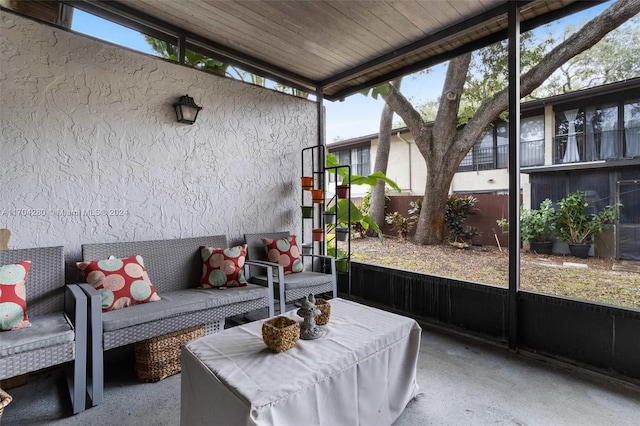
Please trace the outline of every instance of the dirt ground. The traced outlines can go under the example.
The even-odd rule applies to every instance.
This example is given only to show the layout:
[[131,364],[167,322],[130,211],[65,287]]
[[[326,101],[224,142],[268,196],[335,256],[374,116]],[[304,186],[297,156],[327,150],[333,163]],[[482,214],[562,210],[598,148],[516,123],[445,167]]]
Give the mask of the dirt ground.
[[[529,252],[521,252],[521,288],[524,289],[640,310],[640,273],[616,271],[612,269],[619,261],[607,258],[596,258],[580,259],[572,256],[552,255],[539,255]],[[385,236],[384,245],[376,238],[356,238],[351,241],[352,259],[359,261],[402,269],[462,279],[469,281],[508,287],[508,252],[491,246],[476,246],[466,249],[458,249],[449,245],[429,246],[417,245],[394,236]]]

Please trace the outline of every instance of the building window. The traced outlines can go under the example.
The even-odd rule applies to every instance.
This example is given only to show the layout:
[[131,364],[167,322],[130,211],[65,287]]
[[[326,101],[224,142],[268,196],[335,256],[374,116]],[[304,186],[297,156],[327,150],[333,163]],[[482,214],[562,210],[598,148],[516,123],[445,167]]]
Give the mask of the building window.
[[[508,168],[509,154],[508,123],[499,122],[489,128],[476,143],[473,148],[465,157],[460,164],[458,171],[472,171]],[[534,166],[544,164],[544,115],[521,119],[521,166]]]
[[508,131],[508,127],[507,123],[501,122],[495,125],[496,141],[496,157],[497,163],[495,168],[500,169],[508,167],[509,157],[508,146],[509,138]]
[[636,157],[640,157],[640,98],[626,102],[624,105],[624,123],[625,157],[629,158]]
[[556,121],[555,138],[556,156],[555,154],[556,163],[570,163],[584,161],[584,129],[585,117],[584,110],[577,108],[561,111],[556,113]]
[[617,130],[618,116],[618,106],[613,104],[598,106],[586,107],[586,118],[585,125],[586,129],[585,142],[585,161],[591,161],[618,158],[618,134]]
[[584,161],[592,161],[640,157],[640,98],[623,101],[595,104],[556,112],[555,153],[554,160],[556,164]]
[[[356,148],[343,150],[332,152],[337,159],[340,165],[349,165],[351,168],[351,174],[366,176],[370,174],[370,146]],[[335,173],[329,173],[329,182],[335,182]]]
[[532,117],[522,118],[520,128],[520,144],[521,149],[520,158],[520,165],[524,167],[544,165],[544,116],[541,115]]

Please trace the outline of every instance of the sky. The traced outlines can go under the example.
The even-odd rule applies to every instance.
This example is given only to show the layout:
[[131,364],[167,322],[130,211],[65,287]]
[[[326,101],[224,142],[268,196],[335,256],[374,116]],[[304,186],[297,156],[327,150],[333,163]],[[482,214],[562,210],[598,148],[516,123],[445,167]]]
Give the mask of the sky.
[[[359,94],[347,97],[344,101],[325,102],[327,123],[326,124],[326,140],[328,144],[336,140],[343,140],[378,133],[380,115],[385,102],[381,98],[377,99]],[[131,30],[96,17],[76,9],[74,13],[72,29],[79,32],[83,33],[146,53],[155,54],[139,32]],[[431,72],[414,74],[404,77],[401,90],[406,97],[416,106],[430,100],[434,100],[440,95],[446,71],[446,63],[431,68]],[[602,12],[612,2],[607,2],[555,22],[551,27],[541,28],[540,31],[560,31],[568,24],[579,23]],[[399,122],[399,117],[394,115],[393,123]]]

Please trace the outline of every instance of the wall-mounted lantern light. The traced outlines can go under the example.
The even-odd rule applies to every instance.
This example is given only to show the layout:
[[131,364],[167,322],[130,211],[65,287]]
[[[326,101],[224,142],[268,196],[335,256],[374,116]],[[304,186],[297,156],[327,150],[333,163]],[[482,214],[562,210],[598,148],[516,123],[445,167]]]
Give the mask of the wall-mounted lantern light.
[[186,95],[181,97],[180,97],[179,101],[173,104],[173,106],[175,109],[178,122],[192,124],[196,121],[197,116],[202,107],[198,106],[190,96]]

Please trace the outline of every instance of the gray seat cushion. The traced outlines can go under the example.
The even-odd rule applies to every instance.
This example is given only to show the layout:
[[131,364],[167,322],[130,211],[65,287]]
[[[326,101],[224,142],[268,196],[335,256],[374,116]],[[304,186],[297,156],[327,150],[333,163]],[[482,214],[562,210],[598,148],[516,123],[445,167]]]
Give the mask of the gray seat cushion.
[[102,318],[104,331],[112,331],[136,325],[198,311],[262,298],[268,296],[268,289],[258,285],[250,284],[244,287],[237,287],[222,289],[205,289],[193,288],[168,292],[160,294],[161,300],[154,302],[136,305],[103,313]]
[[[309,287],[332,283],[332,275],[316,272],[307,271],[303,272],[295,273],[284,275],[285,290],[291,290],[293,289]],[[254,283],[267,286],[267,276],[263,274],[262,275],[258,275],[251,277]],[[273,277],[274,285],[279,285],[279,280],[277,276]]]
[[74,331],[62,313],[55,313],[34,317],[30,317],[31,326],[18,330],[0,332],[0,357],[6,357],[43,348],[55,346],[66,343],[73,342],[75,337]]

